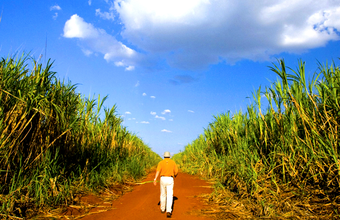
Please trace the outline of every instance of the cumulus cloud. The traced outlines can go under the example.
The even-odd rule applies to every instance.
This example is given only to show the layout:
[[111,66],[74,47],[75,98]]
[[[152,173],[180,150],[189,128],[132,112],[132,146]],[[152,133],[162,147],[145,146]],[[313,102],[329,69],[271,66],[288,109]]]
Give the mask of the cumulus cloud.
[[105,60],[114,62],[115,65],[119,67],[126,67],[126,70],[132,70],[135,64],[134,59],[137,59],[137,53],[132,49],[128,47],[119,41],[113,36],[108,34],[105,30],[95,27],[90,23],[85,22],[83,18],[75,14],[65,23],[64,28],[64,32],[63,36],[66,38],[75,38],[79,39],[82,48],[86,48],[87,51],[90,51],[103,54]]
[[[150,59],[156,57],[166,61],[170,66],[191,69],[206,67],[211,64],[215,64],[224,61],[232,63],[242,59],[258,60],[268,60],[273,56],[283,52],[296,53],[301,53],[313,48],[321,47],[331,40],[339,40],[340,18],[340,8],[339,1],[329,0],[320,1],[312,0],[280,0],[274,1],[260,0],[256,1],[206,0],[165,0],[161,1],[153,0],[116,0],[114,6],[124,27],[120,35],[148,55]],[[172,83],[190,82],[190,77],[181,77]]]
[[155,118],[158,119],[166,120],[166,118],[161,116],[156,115]]
[[55,10],[59,11],[60,9],[61,11],[61,7],[59,5],[55,5],[50,7],[50,11]]
[[56,20],[58,16],[58,15],[57,11],[52,17],[55,21]]
[[326,17],[329,19],[325,20],[324,25],[326,27],[333,27],[339,31],[340,31],[340,7],[339,7],[332,10],[326,11]]
[[125,112],[125,114],[131,114],[131,112],[127,112],[129,111]]
[[150,96],[150,98],[155,99],[157,97],[154,96]]
[[124,69],[127,71],[131,71],[135,69],[135,67],[133,66],[128,66]]
[[[50,7],[50,11],[55,11],[56,9],[56,11],[60,11],[61,9],[62,8],[58,5],[55,5]],[[55,12],[53,16],[51,17],[55,20],[56,20],[58,16],[58,14],[59,13]]]
[[112,20],[112,21],[114,20],[114,16],[113,11],[107,12],[101,12],[101,10],[100,9],[96,9],[95,13],[96,11],[95,15],[100,17],[101,18],[105,20]]
[[191,110],[187,110],[189,111],[188,112],[193,113],[195,112]]
[[[174,67],[193,70],[207,67],[221,62],[234,63],[243,59],[258,61],[268,60],[282,52],[293,53],[302,53],[314,48],[325,46],[330,41],[340,40],[340,7],[339,0],[284,0],[270,1],[266,0],[250,1],[242,0],[238,1],[226,0],[143,0],[120,0],[110,1],[106,0],[108,7],[108,12],[104,12],[99,9],[96,10],[96,15],[108,20],[118,20],[122,28],[115,33],[121,41],[104,30],[84,21],[80,16],[74,15],[65,23],[64,32],[64,38],[78,38],[82,47],[93,53],[101,53],[107,61],[112,62],[118,67],[123,67],[127,71],[134,70],[136,66],[142,66],[149,67],[155,64],[161,64],[165,61],[169,66]],[[195,82],[195,78],[189,75],[177,75],[170,82],[175,85]],[[87,2],[91,6],[91,0]],[[58,10],[59,6],[52,10]]]
[[137,87],[141,84],[140,83],[138,80],[135,85],[135,87]]
[[89,50],[85,48],[81,48],[82,52],[87,56],[89,56],[93,54],[93,51]]
[[142,94],[143,96],[147,96],[147,94],[145,93]]
[[170,114],[172,112],[168,109],[167,109],[163,111],[162,114]]
[[162,129],[164,130],[161,130],[161,132],[170,133],[172,133],[172,131],[166,129]]
[[145,124],[149,124],[149,122],[147,121],[143,121],[139,123]]
[[158,113],[154,112],[151,111],[150,114],[152,115],[156,115]]

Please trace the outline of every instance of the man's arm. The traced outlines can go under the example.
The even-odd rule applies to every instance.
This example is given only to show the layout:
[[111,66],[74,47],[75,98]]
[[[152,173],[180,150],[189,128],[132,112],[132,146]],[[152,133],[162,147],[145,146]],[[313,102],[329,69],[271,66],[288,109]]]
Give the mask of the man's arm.
[[174,172],[176,178],[178,174],[178,168],[175,162],[174,167]]
[[155,187],[157,184],[157,182],[156,181],[159,175],[160,171],[157,171],[155,176],[154,183]]

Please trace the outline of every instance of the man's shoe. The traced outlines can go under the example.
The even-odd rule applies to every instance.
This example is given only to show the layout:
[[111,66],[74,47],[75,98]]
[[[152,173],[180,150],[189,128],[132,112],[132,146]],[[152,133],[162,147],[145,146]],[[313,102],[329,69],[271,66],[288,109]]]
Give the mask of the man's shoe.
[[161,213],[165,213],[165,209],[164,211],[162,210],[161,210]]
[[167,218],[171,218],[171,213],[169,212],[167,212]]

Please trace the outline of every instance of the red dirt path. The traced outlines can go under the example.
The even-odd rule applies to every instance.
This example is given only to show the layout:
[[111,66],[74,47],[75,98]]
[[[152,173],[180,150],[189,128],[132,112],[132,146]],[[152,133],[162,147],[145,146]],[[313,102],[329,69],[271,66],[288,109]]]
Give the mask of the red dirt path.
[[[112,208],[114,209],[105,212],[88,215],[80,219],[83,220],[136,220],[134,219],[142,220],[167,219],[166,214],[161,213],[159,203],[160,190],[159,181],[155,187],[152,183],[147,183],[142,185],[138,185],[134,187],[133,191],[127,193],[118,199],[112,202]],[[194,176],[180,172],[175,180],[174,189],[174,202],[173,211],[171,219],[184,220],[211,220],[209,217],[200,216],[200,210],[208,209],[199,196],[203,194],[208,194],[212,192],[210,185],[206,182]],[[155,175],[155,172],[151,172],[143,182],[148,181],[152,181]]]

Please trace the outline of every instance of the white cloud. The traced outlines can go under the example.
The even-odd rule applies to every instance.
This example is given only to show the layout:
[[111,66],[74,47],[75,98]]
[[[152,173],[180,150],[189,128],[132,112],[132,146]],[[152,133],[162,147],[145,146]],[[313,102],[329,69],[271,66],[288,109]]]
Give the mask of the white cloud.
[[327,27],[333,27],[340,31],[340,7],[333,9],[325,12],[326,14],[327,19],[324,24]]
[[130,114],[132,113],[128,111],[126,112],[124,113],[126,114]]
[[124,63],[121,61],[116,61],[118,62],[114,62],[114,63],[117,67],[124,66]]
[[155,99],[157,97],[154,96],[150,96],[150,98]]
[[83,48],[81,49],[83,53],[87,56],[89,56],[93,54],[93,51],[89,50],[85,48]]
[[172,131],[166,129],[162,129],[164,130],[161,130],[161,132],[172,133]]
[[167,109],[163,111],[162,114],[170,114],[172,112],[168,109]]
[[54,16],[51,17],[55,20],[56,20],[58,16],[58,15],[57,11],[54,15]]
[[135,87],[137,87],[141,84],[140,83],[138,80],[135,85]]
[[[59,5],[55,5],[50,7],[50,11],[54,11],[58,11],[62,10],[60,6]],[[58,14],[59,13],[55,12],[53,16],[51,17],[55,20],[56,20],[58,16]]]
[[133,66],[129,66],[124,69],[127,71],[131,71],[135,69],[135,67]]
[[121,34],[126,40],[144,52],[151,61],[157,57],[161,60],[166,60],[170,66],[191,69],[200,68],[223,61],[232,63],[242,59],[248,59],[257,61],[270,59],[274,55],[284,52],[293,53],[300,53],[310,49],[324,46],[328,41],[339,40],[339,36],[333,28],[340,29],[340,5],[338,0],[279,0],[275,1],[261,0],[256,1],[206,0],[143,0],[117,0],[114,5],[124,27]]
[[61,7],[59,5],[55,5],[50,7],[50,11],[55,10],[61,10]]
[[76,15],[72,15],[70,19],[65,23],[64,30],[64,34],[63,36],[67,38],[79,38],[83,39],[90,38],[94,39],[99,37],[100,33],[101,32],[105,32],[104,30],[100,30],[96,29],[93,25],[85,22],[82,18],[75,14]]
[[[340,39],[340,7],[339,0],[282,0],[272,1],[264,0],[252,1],[242,0],[238,1],[224,0],[142,0],[118,0],[112,1],[104,0],[109,6],[108,12],[103,12],[99,9],[96,10],[96,15],[109,20],[119,18],[123,29],[114,34],[121,36],[123,41],[129,43],[129,47],[102,29],[95,27],[77,15],[73,15],[65,24],[64,31],[64,38],[78,38],[81,46],[92,52],[102,54],[108,62],[112,62],[119,67],[123,67],[127,71],[133,70],[139,66],[149,66],[166,61],[169,66],[185,69],[205,68],[212,64],[223,62],[233,63],[243,59],[248,59],[256,61],[268,60],[282,52],[293,53],[300,53],[326,45],[330,41]],[[190,83],[196,81],[194,77],[186,75],[180,75],[171,80],[172,84]],[[52,10],[58,10],[58,5]],[[137,53],[133,48],[139,48]],[[91,0],[87,3],[91,5]]]
[[189,111],[188,112],[193,113],[195,112],[191,110],[187,110]]
[[137,120],[134,118],[128,118],[128,120]]
[[156,112],[152,112],[151,110],[150,114],[152,115],[156,115]]
[[156,115],[155,118],[159,119],[166,120],[166,118],[161,116]]
[[143,121],[139,123],[145,124],[149,124],[149,122],[147,121]]
[[114,16],[113,11],[107,12],[101,12],[101,11],[100,9],[96,9],[96,11],[95,15],[100,17],[105,20],[112,20],[112,21],[114,20]]
[[142,94],[143,96],[147,96],[147,94],[145,93]]
[[169,121],[173,121],[173,119],[169,119]]
[[65,23],[63,36],[66,38],[76,38],[80,40],[81,46],[82,48],[86,48],[87,51],[91,51],[100,53],[104,55],[105,60],[114,62],[116,66],[120,67],[125,67],[129,70],[132,70],[135,63],[134,60],[138,58],[137,53],[122,43],[116,40],[116,38],[106,33],[106,31],[95,27],[90,23],[85,22],[82,18],[75,14]]

